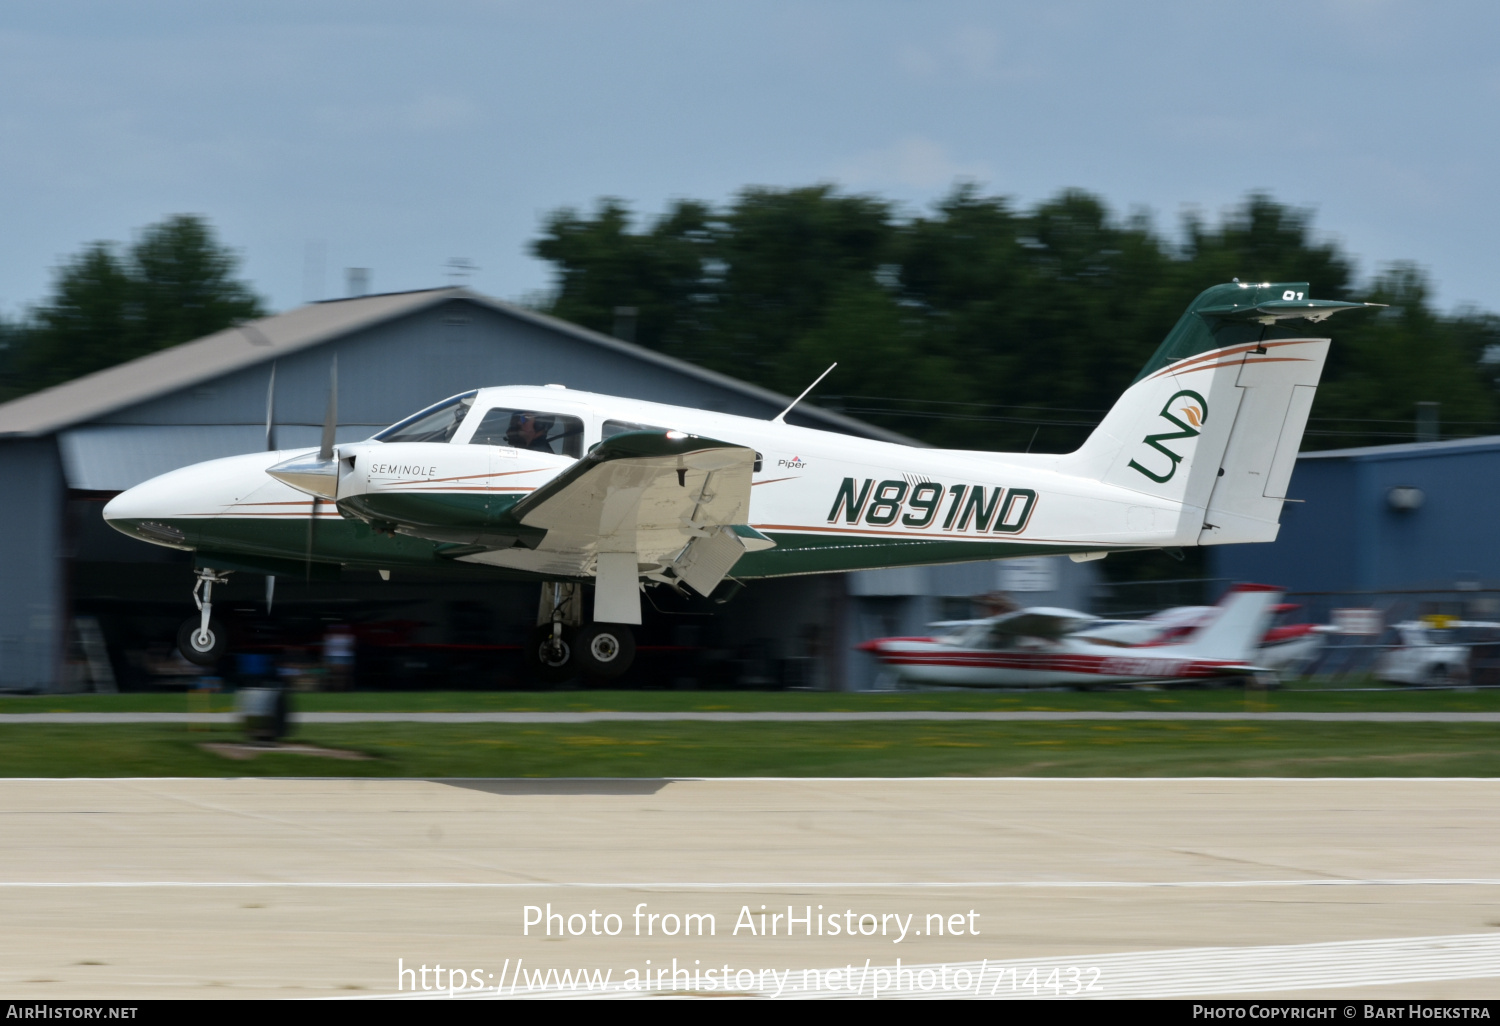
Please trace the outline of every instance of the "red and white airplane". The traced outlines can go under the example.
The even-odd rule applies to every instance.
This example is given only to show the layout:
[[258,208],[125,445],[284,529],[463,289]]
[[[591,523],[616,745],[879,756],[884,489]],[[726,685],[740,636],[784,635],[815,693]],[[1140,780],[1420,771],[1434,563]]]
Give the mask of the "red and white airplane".
[[[1272,607],[1272,624],[1260,640],[1254,660],[1260,668],[1272,671],[1282,680],[1296,677],[1314,663],[1325,646],[1327,635],[1337,632],[1334,626],[1305,623],[1276,623],[1282,616],[1300,609],[1300,605],[1283,603]],[[1183,606],[1170,608],[1137,620],[1101,620],[1078,631],[1092,639],[1136,645],[1150,643],[1159,645],[1185,640],[1215,617],[1219,609],[1214,606]]]
[[1282,588],[1241,583],[1223,597],[1212,620],[1184,638],[1133,643],[1089,633],[1098,620],[1070,610],[1039,608],[1023,610],[976,623],[954,634],[937,638],[883,638],[862,643],[859,648],[873,653],[907,682],[954,686],[1054,686],[1159,681],[1188,681],[1270,673],[1256,657]]

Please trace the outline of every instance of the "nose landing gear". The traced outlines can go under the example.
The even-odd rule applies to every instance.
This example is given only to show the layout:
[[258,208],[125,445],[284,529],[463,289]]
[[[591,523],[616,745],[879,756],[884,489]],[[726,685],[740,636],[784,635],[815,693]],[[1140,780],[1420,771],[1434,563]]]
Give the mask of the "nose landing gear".
[[567,583],[543,582],[536,626],[525,649],[526,662],[533,675],[543,683],[561,683],[577,675],[578,668],[575,658],[575,634],[582,621],[580,585]]
[[221,623],[212,619],[212,588],[215,583],[227,584],[229,572],[218,572],[208,567],[194,571],[198,579],[193,589],[193,598],[200,611],[200,617],[186,620],[179,629],[177,639],[179,650],[185,659],[198,666],[209,667],[215,665],[225,652],[228,639]]

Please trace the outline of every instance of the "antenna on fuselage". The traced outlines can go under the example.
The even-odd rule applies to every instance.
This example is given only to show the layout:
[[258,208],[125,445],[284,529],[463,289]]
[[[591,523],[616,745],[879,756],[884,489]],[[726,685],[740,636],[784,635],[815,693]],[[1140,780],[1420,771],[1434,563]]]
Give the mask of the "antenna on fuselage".
[[799,402],[804,398],[838,365],[835,361],[785,409],[772,419],[771,423],[784,423],[784,419]]

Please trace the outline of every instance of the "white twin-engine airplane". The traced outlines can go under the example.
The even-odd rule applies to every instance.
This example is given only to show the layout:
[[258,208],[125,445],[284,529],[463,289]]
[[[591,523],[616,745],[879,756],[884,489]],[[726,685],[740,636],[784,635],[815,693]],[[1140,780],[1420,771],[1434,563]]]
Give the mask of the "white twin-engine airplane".
[[[112,527],[145,541],[195,551],[199,612],[178,634],[184,656],[207,665],[223,653],[226,635],[212,617],[212,586],[230,570],[289,576],[340,566],[383,571],[457,564],[542,583],[542,600],[528,658],[541,677],[618,676],[631,663],[643,589],[662,587],[712,595],[731,574],[737,579],[1049,554],[1087,561],[1117,550],[1271,541],[1330,341],[1299,333],[1336,313],[1372,304],[1310,300],[1306,283],[1227,284],[1202,292],[1081,449],[1061,456],[916,448],[786,425],[783,413],[768,421],[550,387],[485,387],[447,399],[356,444],[333,444],[334,388],[320,450],[247,454],[201,463],[160,476],[118,495],[103,511]],[[584,585],[593,585],[592,618],[584,615]]]

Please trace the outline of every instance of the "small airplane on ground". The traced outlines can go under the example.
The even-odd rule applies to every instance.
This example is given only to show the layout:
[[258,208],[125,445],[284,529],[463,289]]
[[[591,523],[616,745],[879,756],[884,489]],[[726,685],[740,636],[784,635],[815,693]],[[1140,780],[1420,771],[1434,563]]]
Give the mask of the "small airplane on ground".
[[1259,646],[1282,590],[1262,585],[1238,585],[1226,595],[1207,624],[1171,641],[1155,637],[1134,643],[1109,637],[1111,623],[1071,610],[1043,608],[1025,609],[984,620],[939,638],[885,638],[864,642],[857,648],[873,653],[905,682],[953,686],[1026,686],[1093,685],[1150,681],[1199,681],[1235,676],[1263,676],[1271,672],[1257,661]]
[[[1078,451],[1057,455],[916,448],[787,425],[785,411],[768,421],[569,390],[559,386],[482,388],[450,397],[356,444],[334,444],[336,385],[319,449],[254,453],[196,464],[152,479],[117,496],[103,510],[109,524],[134,538],[195,552],[197,615],[179,630],[179,645],[188,659],[210,665],[225,650],[225,632],[212,618],[212,587],[231,571],[296,577],[341,567],[383,571],[443,567],[539,582],[542,599],[527,658],[542,678],[619,675],[631,663],[643,589],[669,588],[711,597],[726,580],[1052,554],[1085,561],[1116,551],[1272,540],[1329,343],[1304,327],[1370,304],[1309,299],[1306,283],[1235,283],[1212,287],[1197,297],[1132,384]],[[584,612],[584,587],[592,586],[591,618]]]
[[[1274,625],[1277,619],[1300,608],[1297,604],[1282,603],[1271,608],[1272,623],[1260,640],[1253,658],[1258,667],[1273,672],[1282,680],[1297,676],[1314,662],[1325,647],[1327,636],[1337,629],[1331,626],[1302,623]],[[1170,608],[1137,620],[1102,620],[1081,630],[1081,635],[1094,639],[1133,644],[1163,644],[1186,639],[1214,617],[1219,609],[1214,606],[1184,606]]]

